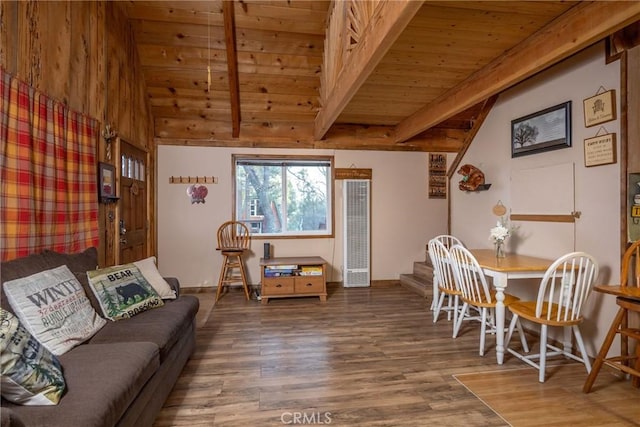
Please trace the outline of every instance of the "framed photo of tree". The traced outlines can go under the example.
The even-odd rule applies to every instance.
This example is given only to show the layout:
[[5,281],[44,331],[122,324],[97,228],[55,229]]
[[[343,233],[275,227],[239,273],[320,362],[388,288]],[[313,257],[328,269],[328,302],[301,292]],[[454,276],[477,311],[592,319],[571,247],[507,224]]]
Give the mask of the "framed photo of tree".
[[571,101],[563,103],[526,116],[511,121],[511,140],[512,158],[541,152],[571,147]]

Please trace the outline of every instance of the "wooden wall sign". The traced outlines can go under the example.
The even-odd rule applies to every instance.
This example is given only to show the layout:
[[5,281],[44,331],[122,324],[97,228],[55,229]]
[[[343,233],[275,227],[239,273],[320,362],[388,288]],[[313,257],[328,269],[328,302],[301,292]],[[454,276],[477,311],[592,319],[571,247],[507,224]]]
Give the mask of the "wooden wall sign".
[[616,163],[616,137],[615,133],[611,133],[584,139],[584,159],[586,167],[596,166]]
[[583,101],[584,107],[584,115],[585,127],[588,127],[614,120],[616,119],[616,111],[615,90],[610,90],[598,94]]
[[444,199],[447,197],[447,170],[446,161],[447,159],[446,154],[429,154],[429,198]]
[[372,169],[356,168],[335,168],[335,179],[372,179]]

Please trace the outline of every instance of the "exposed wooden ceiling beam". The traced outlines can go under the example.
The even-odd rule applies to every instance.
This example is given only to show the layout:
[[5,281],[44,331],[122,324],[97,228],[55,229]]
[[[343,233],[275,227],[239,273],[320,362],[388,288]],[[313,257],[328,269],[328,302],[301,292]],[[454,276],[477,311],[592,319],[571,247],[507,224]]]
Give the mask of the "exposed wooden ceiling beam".
[[[156,135],[162,135],[155,138],[156,145],[174,145],[220,147],[274,148],[360,150],[430,152],[459,152],[470,131],[458,129],[432,128],[403,143],[397,144],[393,142],[393,128],[389,126],[371,126],[338,124],[333,126],[322,141],[314,140],[312,136],[312,126],[305,127],[303,123],[278,126],[265,126],[259,123],[243,122],[241,136],[233,139],[228,122],[219,122],[207,121],[205,126],[194,121],[170,121],[165,119],[156,124]],[[185,136],[181,138],[173,137],[178,133]]]
[[342,111],[369,76],[394,42],[422,5],[423,1],[390,1],[380,3],[369,24],[368,29],[354,49],[339,74],[334,87],[328,99],[323,100],[323,106],[316,117],[314,135],[316,140],[321,140]]
[[498,99],[498,95],[495,95],[486,100],[485,100],[477,117],[475,118],[474,123],[470,131],[466,135],[461,148],[458,152],[447,173],[448,178],[451,179],[455,171],[457,171],[458,166],[463,158],[480,128]]
[[397,125],[395,131],[395,142],[401,142],[496,94],[575,53],[623,27],[640,19],[640,1],[596,1],[580,3],[527,39],[487,65],[467,79]]
[[241,116],[240,111],[239,86],[238,68],[236,44],[235,23],[234,2],[226,0],[222,2],[223,10],[224,26],[228,75],[231,105],[232,127],[232,135],[235,139],[239,137]]

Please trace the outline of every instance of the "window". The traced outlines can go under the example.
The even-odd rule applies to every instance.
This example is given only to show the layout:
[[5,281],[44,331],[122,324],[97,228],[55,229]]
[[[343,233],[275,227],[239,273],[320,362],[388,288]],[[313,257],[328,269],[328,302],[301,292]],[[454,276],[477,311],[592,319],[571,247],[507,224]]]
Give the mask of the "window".
[[233,165],[235,189],[234,218],[238,221],[245,222],[251,230],[254,237],[303,236],[309,237],[320,236],[324,237],[333,235],[332,223],[333,219],[332,197],[333,158],[318,156],[255,156],[233,155]]
[[257,216],[258,214],[258,207],[259,199],[252,199],[250,202],[249,208],[250,216]]

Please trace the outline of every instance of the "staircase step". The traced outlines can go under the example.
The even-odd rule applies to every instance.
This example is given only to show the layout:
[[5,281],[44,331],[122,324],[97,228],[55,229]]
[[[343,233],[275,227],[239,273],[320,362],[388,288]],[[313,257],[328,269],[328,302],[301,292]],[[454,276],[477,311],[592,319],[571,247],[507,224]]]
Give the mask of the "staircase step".
[[429,283],[431,286],[433,275],[433,268],[430,263],[422,262],[414,262],[413,267],[413,275],[421,277],[424,281]]
[[431,296],[432,292],[432,284],[424,279],[426,278],[413,274],[400,274],[400,284],[409,290],[416,293],[421,296],[425,298]]

